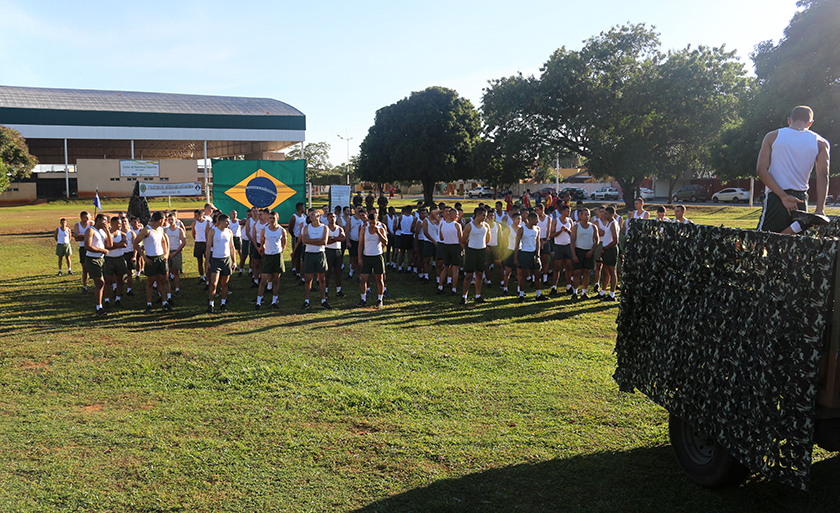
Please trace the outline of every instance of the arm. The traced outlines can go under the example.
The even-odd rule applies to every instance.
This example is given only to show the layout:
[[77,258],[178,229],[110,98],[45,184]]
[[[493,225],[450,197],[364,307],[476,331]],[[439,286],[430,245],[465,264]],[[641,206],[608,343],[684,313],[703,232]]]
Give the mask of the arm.
[[56,228],[55,232],[54,233],[54,238],[57,243],[58,235],[60,228]]
[[829,172],[830,162],[828,142],[823,139],[818,142],[819,152],[815,163],[816,179],[817,179],[816,192],[817,197],[816,202],[816,208],[815,213],[820,214],[824,213],[825,204],[828,192]]
[[258,249],[259,254],[264,255],[265,253],[265,229],[261,229],[263,230],[260,230],[260,243]]
[[185,230],[182,226],[179,231],[179,246],[175,252],[176,253],[181,252],[184,247],[186,243],[186,234]]
[[776,139],[778,131],[774,131],[767,134],[763,140],[757,163],[757,176],[768,188],[780,198],[784,206],[788,211],[796,209],[799,203],[805,203],[796,198],[787,194],[778,184],[769,172],[769,168],[771,162],[772,146]]
[[459,237],[460,245],[464,248],[467,244],[470,231],[471,233],[472,224],[471,222],[463,231],[460,235]]
[[196,239],[196,222],[198,222],[194,220],[191,226],[191,234],[194,240]]
[[122,238],[121,242],[117,243],[113,243],[113,238],[112,234],[108,231],[109,237],[111,237],[112,242],[110,246],[109,245],[109,249],[118,249],[127,247],[127,236],[124,232],[119,232],[122,233]]
[[521,241],[523,233],[523,229],[524,228],[520,227],[517,233],[514,250],[514,263],[518,266],[519,259],[518,258]]
[[[432,239],[428,230],[428,220],[424,220],[423,225],[423,232],[427,240],[431,241]],[[437,243],[434,241],[433,241],[433,242]]]
[[380,241],[383,245],[387,245],[388,241],[387,232],[387,228],[380,224],[377,224],[377,229],[376,227],[378,237]]
[[357,256],[359,265],[363,265],[363,256],[364,244],[364,240],[367,230],[360,230],[359,240],[359,244],[358,257]]
[[206,241],[205,258],[205,269],[209,269],[210,262],[212,253],[213,241],[215,237],[211,237]]
[[604,249],[608,249],[612,248],[616,246],[618,242],[618,231],[616,228],[616,223],[611,223],[609,227],[612,237],[612,242],[604,247]]
[[[104,243],[106,250],[104,253],[106,256],[108,252],[107,250],[110,249],[114,249],[113,246],[114,246],[113,241],[112,235],[109,229],[106,228],[105,232],[106,232],[104,239]],[[121,247],[125,247],[125,243],[123,242]]]
[[236,253],[235,244],[234,246],[232,231],[228,228],[227,230],[232,233],[229,242],[229,254],[230,254],[233,261],[235,262],[236,258],[235,257]]
[[575,244],[577,232],[578,224],[573,224],[570,234],[571,238],[571,251],[574,262],[578,262],[577,254]]
[[596,228],[593,232],[593,246],[587,253],[587,257],[591,257],[594,253],[595,248],[596,248],[600,241],[599,232],[599,231],[596,226]]

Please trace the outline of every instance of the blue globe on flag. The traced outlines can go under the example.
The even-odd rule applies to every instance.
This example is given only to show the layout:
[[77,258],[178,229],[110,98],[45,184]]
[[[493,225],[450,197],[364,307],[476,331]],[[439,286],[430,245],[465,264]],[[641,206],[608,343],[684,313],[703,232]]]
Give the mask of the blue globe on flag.
[[245,187],[245,194],[248,201],[254,206],[260,208],[266,208],[274,204],[277,197],[277,187],[273,181],[265,177],[258,176],[251,179]]

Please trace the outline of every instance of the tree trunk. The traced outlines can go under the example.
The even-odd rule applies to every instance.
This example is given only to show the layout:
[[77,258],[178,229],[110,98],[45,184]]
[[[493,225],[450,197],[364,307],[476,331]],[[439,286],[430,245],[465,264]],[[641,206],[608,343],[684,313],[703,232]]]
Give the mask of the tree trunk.
[[433,199],[434,191],[434,187],[436,182],[433,180],[424,180],[423,182],[424,205],[428,207],[434,205],[434,197]]
[[636,197],[635,192],[636,188],[640,185],[642,179],[635,179],[631,181],[627,181],[617,178],[616,180],[622,189],[622,198],[624,201],[628,212],[634,210],[635,210],[635,201]]

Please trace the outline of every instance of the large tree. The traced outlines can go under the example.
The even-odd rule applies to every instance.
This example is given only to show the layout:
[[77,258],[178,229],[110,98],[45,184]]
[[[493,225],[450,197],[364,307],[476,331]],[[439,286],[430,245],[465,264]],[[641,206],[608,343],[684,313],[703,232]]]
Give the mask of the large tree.
[[[304,150],[303,157],[307,162],[307,168],[310,173],[323,173],[331,171],[332,167],[329,161],[329,154],[331,147],[329,143],[325,142],[318,142],[314,143],[309,143],[304,145]],[[288,160],[295,160],[301,158],[299,147],[295,147],[285,154]]]
[[716,48],[698,47],[662,53],[657,33],[641,24],[617,27],[587,40],[579,52],[563,48],[556,50],[542,68],[540,78],[519,75],[491,81],[483,96],[483,109],[488,133],[494,137],[520,141],[523,151],[535,160],[546,153],[575,153],[586,159],[588,172],[597,178],[614,177],[623,189],[625,203],[632,208],[635,191],[646,176],[669,177],[692,169],[706,160],[709,146],[724,125],[737,119],[737,101],[745,86],[744,69],[731,52]]
[[8,188],[10,181],[15,181],[20,180],[29,176],[31,171],[38,163],[37,159],[30,154],[24,138],[16,131],[7,127],[0,125],[0,192],[4,191]]
[[[804,104],[812,107],[816,113],[812,129],[826,138],[835,149],[840,142],[840,41],[840,2],[836,0],[801,0],[796,4],[804,9],[794,15],[781,40],[776,45],[771,41],[759,42],[751,56],[755,65],[756,80],[742,105],[742,121],[728,128],[716,145],[714,162],[720,176],[730,178],[755,175],[757,157],[763,137],[768,132],[786,125],[786,120],[793,107]],[[830,170],[834,173],[840,173],[840,161],[835,159]]]
[[460,97],[456,91],[441,87],[430,87],[422,91],[416,92],[394,104],[379,109],[376,114],[374,124],[361,144],[357,174],[364,180],[378,183],[391,182],[419,182],[423,185],[425,203],[433,204],[434,183],[468,177],[473,174],[470,153],[479,140],[480,124],[478,113],[469,100]]

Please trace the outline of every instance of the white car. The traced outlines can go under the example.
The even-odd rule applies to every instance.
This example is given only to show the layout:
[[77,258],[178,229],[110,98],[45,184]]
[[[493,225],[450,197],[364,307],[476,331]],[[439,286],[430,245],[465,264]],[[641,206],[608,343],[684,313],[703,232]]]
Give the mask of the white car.
[[655,194],[651,189],[645,188],[640,188],[639,191],[639,196],[644,200],[651,200],[655,198]]
[[486,187],[477,187],[467,192],[467,196],[470,198],[477,197],[482,198],[480,197],[484,197],[493,198],[493,192],[492,188]]
[[618,190],[614,188],[610,187],[606,187],[597,190],[591,194],[591,198],[595,200],[608,200],[612,199],[614,200],[618,200],[619,196]]
[[749,201],[750,195],[749,191],[738,188],[726,188],[719,191],[712,195],[712,201],[717,204],[719,201],[737,203],[741,201]]

